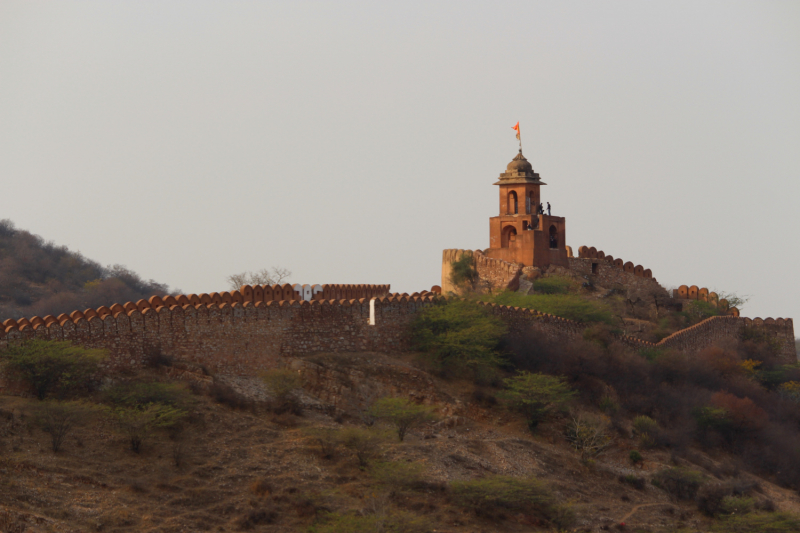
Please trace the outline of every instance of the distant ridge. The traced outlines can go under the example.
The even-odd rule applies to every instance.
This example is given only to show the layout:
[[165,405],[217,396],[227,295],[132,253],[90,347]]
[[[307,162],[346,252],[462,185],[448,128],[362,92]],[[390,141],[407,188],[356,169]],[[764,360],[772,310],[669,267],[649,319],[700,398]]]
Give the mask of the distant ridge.
[[63,246],[59,246],[25,230],[17,229],[11,220],[0,220],[0,320],[30,316],[56,315],[78,309],[95,308],[113,301],[135,301],[155,295],[163,295],[169,292],[168,286],[152,280],[145,281],[137,274],[120,265],[105,267]]

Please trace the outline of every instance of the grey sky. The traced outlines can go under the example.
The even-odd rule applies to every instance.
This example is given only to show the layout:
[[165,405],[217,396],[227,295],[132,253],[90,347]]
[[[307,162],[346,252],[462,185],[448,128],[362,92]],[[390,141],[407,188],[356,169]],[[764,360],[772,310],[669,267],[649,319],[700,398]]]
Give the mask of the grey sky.
[[496,178],[517,151],[512,125],[521,121],[524,152],[544,181],[543,196],[567,222],[567,244],[592,246],[650,269],[663,285],[693,284],[752,296],[744,315],[800,318],[800,210],[800,2],[413,2],[381,3],[309,2],[4,2],[0,2],[0,217],[106,264],[118,263],[190,293],[223,290],[227,274],[279,264],[293,270],[293,283],[391,283],[395,290],[413,292],[439,283],[442,248],[488,248],[488,218],[498,213]]

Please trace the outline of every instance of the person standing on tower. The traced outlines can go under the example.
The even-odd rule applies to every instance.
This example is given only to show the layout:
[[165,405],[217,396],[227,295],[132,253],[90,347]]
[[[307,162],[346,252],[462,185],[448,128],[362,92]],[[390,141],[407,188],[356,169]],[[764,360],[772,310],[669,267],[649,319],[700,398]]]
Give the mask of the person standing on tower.
[[547,202],[547,215],[550,216],[551,214],[551,207],[549,202]]

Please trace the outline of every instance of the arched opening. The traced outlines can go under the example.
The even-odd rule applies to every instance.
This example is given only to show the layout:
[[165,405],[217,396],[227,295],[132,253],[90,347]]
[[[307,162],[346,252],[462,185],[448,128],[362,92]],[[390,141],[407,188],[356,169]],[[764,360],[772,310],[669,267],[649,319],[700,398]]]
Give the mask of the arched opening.
[[510,246],[515,242],[517,233],[515,228],[512,226],[507,226],[502,230],[501,239],[501,245],[504,249]]
[[533,191],[529,192],[526,198],[526,213],[529,214],[535,213],[534,212],[536,205],[533,192],[531,192]]
[[558,233],[557,229],[555,225],[551,225],[549,230],[550,248],[553,249],[558,249]]
[[508,214],[518,214],[518,199],[517,195],[515,191],[511,191],[508,196]]

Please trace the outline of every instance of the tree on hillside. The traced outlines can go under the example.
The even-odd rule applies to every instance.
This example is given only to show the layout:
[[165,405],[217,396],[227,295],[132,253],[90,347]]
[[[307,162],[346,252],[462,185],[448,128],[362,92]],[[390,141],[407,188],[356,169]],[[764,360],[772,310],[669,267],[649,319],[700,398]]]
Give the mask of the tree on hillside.
[[103,350],[85,348],[66,342],[48,341],[33,339],[17,345],[12,345],[0,353],[0,359],[7,370],[25,380],[33,389],[38,399],[41,400],[50,395],[67,396],[90,390],[105,354]]
[[532,373],[525,371],[520,371],[517,375],[504,381],[506,389],[500,396],[508,402],[511,408],[520,412],[526,417],[530,430],[534,431],[538,424],[543,420],[553,411],[575,398],[577,392],[571,389],[564,378],[540,373]]
[[453,286],[463,291],[474,291],[480,278],[476,269],[475,269],[473,256],[462,252],[459,258],[451,263],[450,281]]
[[399,440],[402,442],[409,431],[433,419],[434,417],[431,407],[416,404],[405,398],[393,397],[387,397],[379,400],[372,406],[371,410],[375,417],[386,421],[395,426]]
[[449,299],[429,307],[417,315],[412,327],[412,340],[417,349],[428,354],[435,369],[442,373],[461,373],[465,371],[472,373],[476,379],[480,379],[502,364],[503,360],[498,351],[499,344],[507,330],[505,324],[498,318],[490,314],[486,308],[471,301]]
[[291,276],[291,271],[282,267],[272,267],[271,270],[265,268],[256,272],[244,272],[237,274],[230,275],[227,279],[230,290],[237,290],[244,285],[271,285],[280,284],[286,280]]

